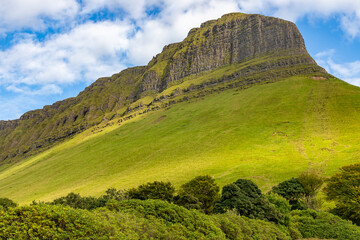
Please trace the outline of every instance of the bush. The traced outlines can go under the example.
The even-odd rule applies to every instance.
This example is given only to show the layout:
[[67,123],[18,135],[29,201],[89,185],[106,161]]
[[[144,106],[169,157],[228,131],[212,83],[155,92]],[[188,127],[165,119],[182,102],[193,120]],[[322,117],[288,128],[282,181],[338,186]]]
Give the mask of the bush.
[[224,186],[222,190],[222,196],[219,202],[215,203],[214,213],[223,213],[229,210],[235,209],[240,215],[246,216],[250,218],[261,219],[266,219],[273,222],[277,223],[281,221],[284,217],[268,200],[261,192],[257,185],[250,180],[240,179],[235,182],[231,184]]
[[280,240],[291,239],[283,232],[274,224],[267,221],[252,219],[243,216],[239,216],[236,211],[229,211],[223,214],[216,214],[212,216],[216,224],[225,234],[227,239],[247,239]]
[[275,193],[268,193],[266,196],[270,203],[274,205],[279,212],[284,216],[279,222],[281,224],[287,226],[289,226],[290,220],[290,216],[291,206],[288,201],[283,197]]
[[10,199],[8,198],[0,198],[0,207],[4,209],[5,210],[7,210],[12,207],[16,207],[17,205],[17,203],[16,203]]
[[326,181],[327,185],[324,190],[325,194],[326,194],[328,199],[335,201],[336,205],[335,209],[332,210],[332,212],[341,217],[345,219],[349,219],[358,225],[360,225],[360,164],[353,164],[355,165],[345,166],[340,168],[341,172],[336,174]]
[[144,201],[138,200],[127,200],[123,201],[109,201],[107,205],[108,209],[115,212],[120,212],[128,214],[133,214],[139,218],[144,218],[151,221],[160,221],[170,229],[176,228],[181,229],[181,238],[172,237],[171,239],[225,239],[224,233],[218,228],[215,225],[210,217],[195,210],[189,210],[171,203],[157,200],[148,200]]
[[327,239],[350,240],[358,240],[360,235],[360,228],[349,221],[340,218],[330,213],[322,212],[318,212],[314,210],[309,209],[307,210],[296,210],[290,213],[292,214],[291,220],[294,226],[300,231],[304,238],[316,238]]
[[106,190],[106,194],[100,197],[100,198],[104,199],[104,201],[112,200],[127,200],[129,199],[129,195],[127,191],[121,190],[117,190],[114,188],[110,188]]
[[[68,207],[39,204],[41,205],[26,206],[11,208],[5,213],[0,215],[0,239],[109,239],[110,236],[114,236],[114,232],[115,230],[105,224],[101,219],[96,217],[86,210],[73,209]],[[120,238],[120,235],[115,236]]]
[[106,202],[106,200],[101,198],[89,197],[81,197],[80,194],[70,193],[67,196],[56,199],[52,202],[48,204],[55,205],[60,205],[69,206],[73,208],[75,208],[91,210],[96,208],[105,206]]
[[164,200],[170,202],[173,200],[175,189],[170,182],[164,182],[154,181],[154,182],[141,185],[137,188],[130,189],[128,192],[128,195],[130,199],[138,199],[142,200],[153,199],[157,199]]
[[132,223],[131,226],[136,226],[136,232],[140,237],[140,239],[149,239],[149,233],[158,232],[152,235],[154,239],[243,239],[272,240],[270,239],[286,240],[290,238],[272,223],[260,220],[255,220],[240,216],[233,212],[228,212],[224,214],[207,215],[195,210],[189,210],[177,205],[157,200],[148,200],[144,201],[136,200],[130,200],[126,201],[110,201],[106,207],[117,214],[126,214],[134,216],[133,219],[142,219],[142,224],[150,223],[148,227],[140,227],[138,223]]
[[175,203],[179,205],[183,206],[189,209],[200,209],[208,214],[212,211],[214,204],[219,198],[219,191],[220,189],[213,178],[207,175],[205,176],[199,176],[186,183],[182,185],[178,195],[175,199]]
[[298,209],[304,209],[306,208],[303,203],[302,200],[305,194],[305,192],[300,182],[295,178],[290,179],[282,182],[272,188],[271,192],[275,193],[283,197],[288,200],[293,210]]
[[304,190],[304,198],[306,206],[310,208],[315,208],[317,207],[316,196],[319,190],[323,184],[324,183],[324,179],[318,171],[314,170],[308,170],[308,171],[301,173],[297,179],[298,181],[302,186]]

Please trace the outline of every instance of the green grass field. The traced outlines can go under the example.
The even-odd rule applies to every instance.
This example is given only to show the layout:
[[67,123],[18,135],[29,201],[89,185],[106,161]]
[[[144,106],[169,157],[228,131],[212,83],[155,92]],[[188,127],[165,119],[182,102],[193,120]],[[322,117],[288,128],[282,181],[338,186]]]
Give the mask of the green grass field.
[[140,184],[156,180],[171,181],[176,187],[198,175],[209,174],[215,177],[217,182],[222,186],[239,178],[251,178],[265,191],[281,181],[297,175],[308,168],[321,168],[326,175],[334,174],[339,167],[360,161],[360,89],[336,79],[315,80],[307,76],[298,76],[274,83],[256,86],[243,90],[229,90],[200,99],[176,104],[171,107],[139,116],[118,126],[111,126],[94,135],[90,129],[70,140],[40,154],[14,165],[3,168],[0,172],[0,196],[10,198],[22,203],[28,203],[34,200],[50,200],[73,191],[86,195],[99,195],[112,186],[118,189],[134,187]]

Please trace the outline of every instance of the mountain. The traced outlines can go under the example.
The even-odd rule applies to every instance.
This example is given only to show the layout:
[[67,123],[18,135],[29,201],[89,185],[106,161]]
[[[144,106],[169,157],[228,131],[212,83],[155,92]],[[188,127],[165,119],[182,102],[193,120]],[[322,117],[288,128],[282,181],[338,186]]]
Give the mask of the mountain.
[[271,17],[233,13],[202,24],[200,28],[192,29],[182,42],[168,45],[145,66],[127,69],[111,77],[98,79],[77,96],[25,114],[18,120],[0,122],[0,152],[3,160],[0,169],[0,195],[10,197],[24,203],[34,200],[49,200],[72,191],[93,195],[102,194],[108,187],[129,188],[149,181],[160,180],[171,181],[177,186],[200,174],[212,174],[221,186],[242,177],[251,178],[265,190],[279,182],[295,176],[310,167],[322,168],[325,174],[333,173],[337,167],[359,161],[360,126],[358,122],[360,110],[360,89],[333,77],[315,63],[306,50],[303,38],[294,23]]
[[[297,28],[293,23],[278,19],[259,15],[249,15],[236,13],[224,15],[221,19],[204,22],[200,28],[192,29],[182,42],[165,46],[162,52],[152,59],[147,66],[131,68],[125,70],[108,78],[100,78],[76,97],[57,102],[50,106],[46,106],[42,109],[28,112],[21,116],[19,120],[5,121],[0,121],[0,164],[12,162],[43,150],[56,143],[93,126],[120,116],[124,117],[130,112],[146,104],[160,106],[154,102],[168,102],[169,89],[173,90],[176,85],[180,89],[172,94],[185,96],[195,90],[226,82],[225,88],[230,87],[248,86],[254,83],[276,81],[277,79],[302,73],[323,72],[316,64],[306,51],[303,39]],[[195,82],[190,86],[184,86],[183,81],[222,67],[224,71],[212,75],[211,79]],[[155,97],[160,93],[165,93],[160,100]]]

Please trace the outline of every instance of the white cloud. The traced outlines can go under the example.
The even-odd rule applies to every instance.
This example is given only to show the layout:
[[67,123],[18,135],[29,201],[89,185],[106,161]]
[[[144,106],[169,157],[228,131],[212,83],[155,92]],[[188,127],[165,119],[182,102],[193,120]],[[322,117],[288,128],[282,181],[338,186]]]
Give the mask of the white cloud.
[[279,0],[237,0],[238,3],[242,11],[250,13],[261,13],[286,19],[291,21],[295,21],[305,16],[312,18],[326,18],[338,15],[342,30],[351,38],[360,37],[360,1],[356,0]]
[[[98,77],[110,75],[121,70],[125,67],[121,55],[125,52],[129,45],[128,35],[131,30],[131,26],[125,22],[106,22],[92,23],[90,22],[79,26],[68,33],[54,36],[50,39],[44,42],[39,42],[33,39],[27,39],[21,40],[18,44],[7,50],[0,52],[0,85],[11,86],[6,89],[16,92],[20,92],[16,85],[21,85],[36,86],[34,85],[52,86],[50,90],[54,93],[61,92],[51,84],[70,84],[76,81],[85,81],[92,82]],[[36,93],[46,92],[46,87]]]
[[41,95],[43,96],[57,94],[62,94],[62,89],[58,86],[54,84],[46,84],[48,85],[44,85],[39,89],[35,89],[27,87],[28,86],[23,87],[19,87],[15,85],[11,85],[6,87],[6,90],[11,91],[15,93],[20,93],[24,95]]
[[315,55],[315,59],[319,65],[325,68],[328,72],[341,79],[354,85],[359,86],[360,86],[360,61],[356,61],[344,63],[337,63],[333,60],[335,52],[335,51],[336,50],[332,49],[327,51],[321,52]]
[[54,1],[42,0],[0,0],[0,32],[5,32],[11,30],[26,28],[29,28],[37,30],[42,29],[46,29],[44,19],[48,18],[53,20],[62,21],[68,21],[70,17],[70,19],[75,17],[78,11],[79,6],[76,0],[58,0]]

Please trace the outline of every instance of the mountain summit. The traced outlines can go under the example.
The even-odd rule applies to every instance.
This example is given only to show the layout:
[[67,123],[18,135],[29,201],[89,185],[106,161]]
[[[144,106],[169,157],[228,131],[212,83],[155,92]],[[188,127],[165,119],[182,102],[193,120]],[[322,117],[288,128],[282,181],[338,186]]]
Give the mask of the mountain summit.
[[200,97],[213,92],[217,92],[230,88],[247,88],[255,84],[260,84],[277,81],[295,75],[311,73],[325,74],[324,70],[315,63],[306,50],[303,39],[295,24],[277,18],[237,13],[227,14],[216,20],[212,20],[204,23],[198,28],[192,29],[183,41],[165,46],[162,52],[153,58],[147,66],[136,67],[127,69],[110,77],[100,78],[82,92],[76,97],[57,102],[42,109],[27,112],[18,119],[9,121],[0,121],[0,164],[9,163],[51,147],[55,143],[68,138],[93,126],[118,118],[120,123],[137,115],[169,106],[178,102]]

